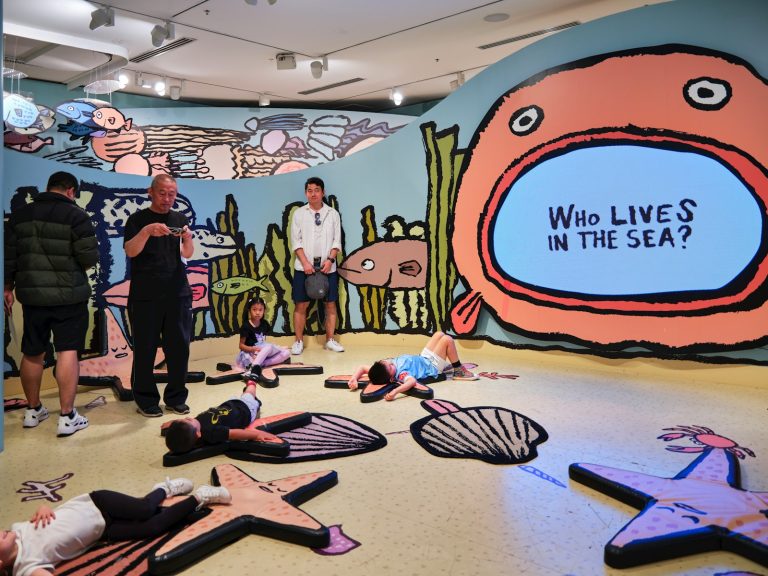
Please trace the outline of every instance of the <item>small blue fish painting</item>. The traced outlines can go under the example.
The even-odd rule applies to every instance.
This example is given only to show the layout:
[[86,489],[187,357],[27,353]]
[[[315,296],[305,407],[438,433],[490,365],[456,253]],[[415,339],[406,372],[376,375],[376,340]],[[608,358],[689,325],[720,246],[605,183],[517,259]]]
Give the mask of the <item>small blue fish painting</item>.
[[56,108],[56,113],[62,115],[75,123],[87,125],[95,130],[100,130],[100,126],[93,121],[93,115],[97,107],[92,103],[74,100],[63,103]]
[[11,94],[4,91],[3,106],[3,119],[7,124],[16,128],[26,128],[34,124],[39,116],[39,111],[36,105],[19,94]]

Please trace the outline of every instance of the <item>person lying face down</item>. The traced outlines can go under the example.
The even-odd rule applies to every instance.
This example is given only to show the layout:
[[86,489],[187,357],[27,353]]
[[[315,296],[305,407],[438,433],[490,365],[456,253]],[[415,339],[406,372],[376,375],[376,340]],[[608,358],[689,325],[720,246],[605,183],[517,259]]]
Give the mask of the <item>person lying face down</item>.
[[[10,530],[0,531],[0,574],[18,576],[53,576],[56,564],[76,557],[83,553],[99,540],[115,541],[144,539],[157,537],[187,519],[196,509],[209,504],[230,504],[231,496],[226,487],[200,486],[192,495],[193,483],[188,478],[176,478],[156,484],[148,494],[140,498],[108,490],[99,490],[77,496],[54,509],[42,504],[28,521],[14,523]],[[167,497],[191,494],[191,495],[169,506],[160,506]]]
[[163,424],[162,428],[168,450],[173,454],[183,454],[203,445],[218,444],[230,441],[255,441],[282,442],[277,436],[261,430],[246,428],[259,417],[261,403],[256,396],[256,383],[249,380],[241,396],[231,398],[218,406],[210,408],[194,417],[174,420]]
[[478,380],[477,376],[463,367],[459,359],[455,343],[451,336],[438,331],[430,339],[419,355],[401,355],[394,358],[379,360],[375,362],[370,366],[360,366],[347,383],[350,390],[356,390],[358,386],[358,381],[363,375],[367,375],[370,382],[376,385],[383,385],[393,383],[399,384],[396,388],[385,395],[385,399],[391,401],[400,393],[406,392],[415,386],[419,380],[436,377],[443,373],[457,380]]

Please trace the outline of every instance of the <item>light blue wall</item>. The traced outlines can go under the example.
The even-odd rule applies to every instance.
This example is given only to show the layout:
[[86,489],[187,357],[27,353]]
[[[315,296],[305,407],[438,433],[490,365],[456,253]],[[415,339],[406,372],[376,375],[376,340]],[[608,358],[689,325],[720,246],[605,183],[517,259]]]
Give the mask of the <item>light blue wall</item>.
[[[238,203],[242,230],[261,253],[266,228],[271,223],[280,223],[285,205],[304,200],[303,184],[308,175],[318,175],[326,181],[328,194],[338,197],[349,252],[362,245],[361,211],[367,206],[374,205],[379,225],[387,216],[400,215],[409,220],[424,220],[429,185],[421,126],[430,121],[438,130],[458,126],[458,148],[466,148],[481,121],[500,96],[527,79],[545,70],[583,58],[629,49],[674,43],[684,44],[731,54],[748,62],[763,78],[768,77],[768,43],[764,25],[768,22],[768,3],[763,0],[677,0],[667,3],[645,7],[582,25],[536,42],[484,71],[396,134],[363,151],[309,170],[264,178],[211,182],[192,180],[180,182],[180,192],[190,200],[200,223],[224,209],[224,197],[232,194]],[[6,211],[10,196],[17,187],[33,185],[43,189],[48,174],[61,166],[36,157],[5,151],[3,155],[7,169],[3,175]],[[503,326],[489,312],[482,312],[476,332],[478,336],[513,347],[529,347],[589,351],[587,347],[571,342],[541,341]],[[70,170],[84,181],[118,189],[143,189],[150,179],[70,166]],[[700,359],[768,362],[768,349],[748,349],[698,353]],[[118,253],[112,280],[118,280],[124,269]],[[359,297],[351,289],[351,312],[358,314]],[[622,350],[626,354],[655,355],[642,348]],[[160,112],[171,121],[173,108]]]

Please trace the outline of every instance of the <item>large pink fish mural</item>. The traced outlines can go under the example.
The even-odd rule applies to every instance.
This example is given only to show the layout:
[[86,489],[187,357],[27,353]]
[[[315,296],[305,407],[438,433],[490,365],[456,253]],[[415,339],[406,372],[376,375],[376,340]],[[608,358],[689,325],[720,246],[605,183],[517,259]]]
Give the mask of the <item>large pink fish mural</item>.
[[768,333],[768,247],[765,242],[768,195],[768,117],[765,113],[768,85],[750,65],[734,57],[689,46],[671,45],[605,55],[574,63],[534,76],[503,95],[492,107],[471,140],[458,186],[452,241],[455,263],[469,290],[456,301],[450,317],[457,334],[472,333],[483,305],[503,324],[519,332],[598,345],[645,345],[692,349],[715,345],[729,346],[763,341]]

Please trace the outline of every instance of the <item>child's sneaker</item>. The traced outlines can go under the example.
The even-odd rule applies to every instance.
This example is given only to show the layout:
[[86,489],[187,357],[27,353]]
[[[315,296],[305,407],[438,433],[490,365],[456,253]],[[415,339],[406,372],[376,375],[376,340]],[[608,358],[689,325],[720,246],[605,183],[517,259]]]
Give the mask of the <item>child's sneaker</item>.
[[88,427],[89,423],[88,419],[78,413],[76,409],[73,409],[71,416],[66,416],[60,415],[58,422],[57,436],[62,437],[71,435],[80,430]]
[[202,485],[197,488],[194,494],[199,503],[198,508],[208,505],[215,504],[229,504],[231,501],[231,495],[227,489],[222,486],[216,487],[208,485]]
[[194,486],[191,480],[184,478],[180,478],[170,479],[168,476],[165,481],[157,484],[153,487],[153,491],[161,487],[166,493],[167,497],[190,494],[193,490]]
[[303,341],[301,340],[295,340],[291,347],[291,354],[294,355],[298,355],[302,354],[304,347]]
[[476,375],[462,366],[454,369],[452,377],[455,380],[472,381],[480,379]]
[[32,408],[27,408],[24,415],[23,424],[23,428],[32,428],[38,426],[42,421],[46,420],[49,416],[47,409],[41,404],[38,409]]

